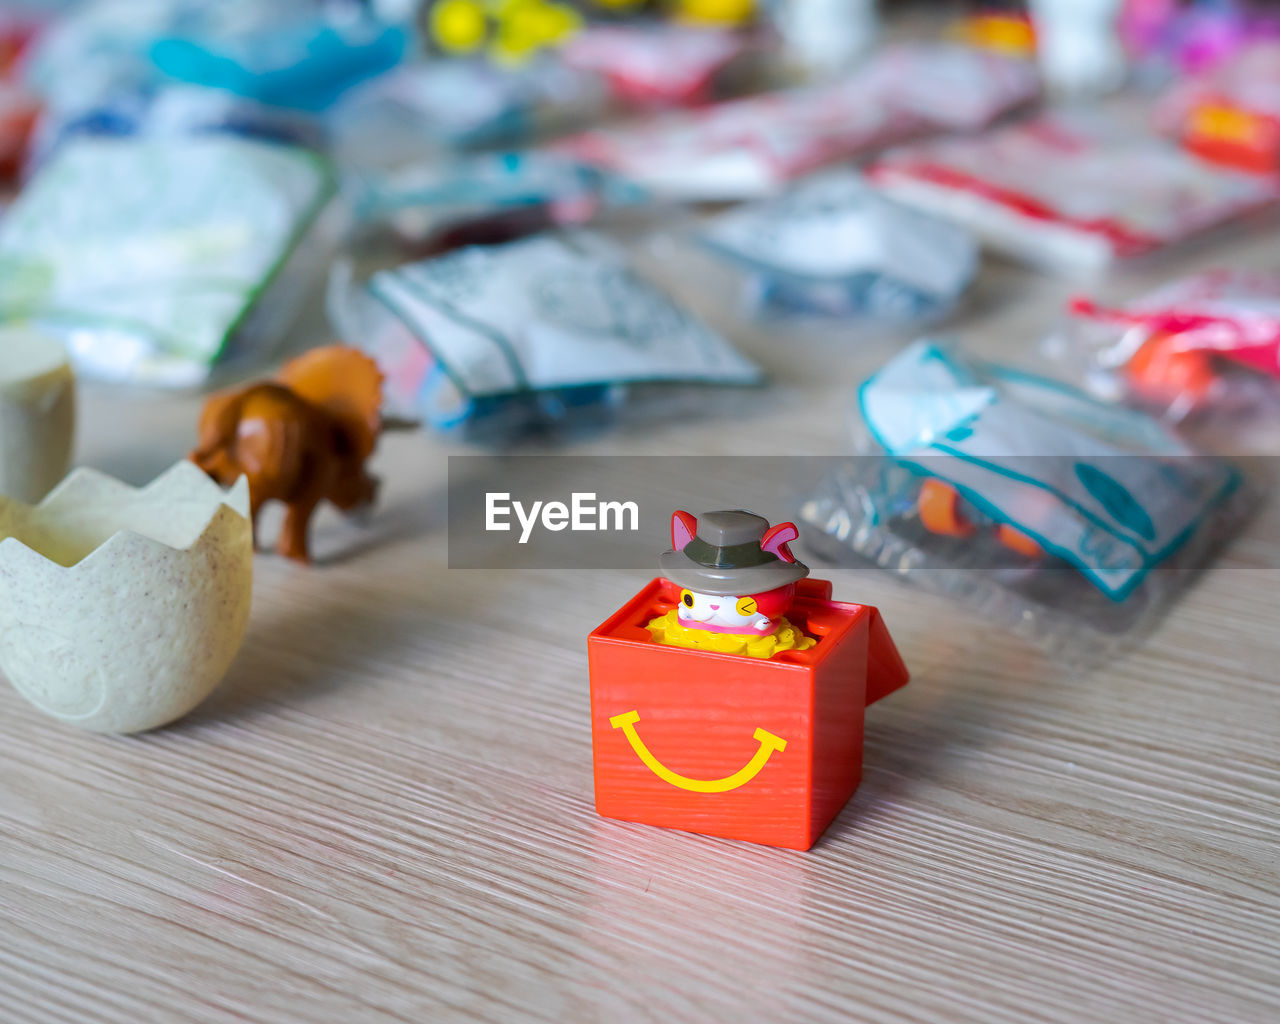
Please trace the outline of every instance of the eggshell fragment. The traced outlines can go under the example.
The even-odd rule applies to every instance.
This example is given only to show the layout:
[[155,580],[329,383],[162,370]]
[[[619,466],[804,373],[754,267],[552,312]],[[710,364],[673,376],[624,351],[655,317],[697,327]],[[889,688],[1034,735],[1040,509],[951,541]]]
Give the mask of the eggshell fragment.
[[73,374],[65,351],[58,341],[24,326],[0,328],[0,494],[26,502],[38,502],[67,472],[71,460],[75,415],[75,394]]
[[76,469],[37,507],[0,498],[0,668],[24,697],[41,710],[72,725],[99,732],[132,733],[161,726],[182,716],[208,696],[225,674],[242,641],[250,608],[253,557],[247,482],[242,478],[225,493],[195,466],[183,460],[140,490],[91,469]]

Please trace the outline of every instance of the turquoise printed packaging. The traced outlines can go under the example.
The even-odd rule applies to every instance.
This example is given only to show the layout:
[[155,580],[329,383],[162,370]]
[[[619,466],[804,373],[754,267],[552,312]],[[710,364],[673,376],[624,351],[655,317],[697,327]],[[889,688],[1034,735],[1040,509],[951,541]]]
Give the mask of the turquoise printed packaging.
[[493,440],[504,440],[529,430],[610,416],[625,399],[628,385],[650,382],[753,385],[762,381],[762,372],[728,342],[631,269],[618,246],[590,231],[543,234],[501,245],[476,246],[376,273],[363,285],[337,276],[330,285],[330,314],[339,335],[371,352],[384,374],[384,415]]
[[857,403],[863,454],[840,466],[806,503],[804,517],[823,530],[827,550],[853,552],[931,588],[958,596],[1012,625],[1058,636],[1079,626],[1100,633],[1127,634],[1152,621],[1218,541],[1229,535],[1228,523],[1244,512],[1244,478],[1228,461],[1197,454],[1145,413],[1107,404],[1050,379],[963,357],[951,346],[925,340],[901,353],[860,386]]

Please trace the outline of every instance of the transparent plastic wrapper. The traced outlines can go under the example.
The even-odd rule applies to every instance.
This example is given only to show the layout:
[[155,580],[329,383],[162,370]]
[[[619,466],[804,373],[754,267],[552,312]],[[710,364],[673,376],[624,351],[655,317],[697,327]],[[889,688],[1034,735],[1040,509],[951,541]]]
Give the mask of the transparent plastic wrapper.
[[1175,281],[1124,306],[1105,306],[1081,297],[1072,302],[1069,324],[1045,343],[1049,354],[1078,369],[1094,393],[1109,399],[1127,399],[1175,422],[1211,411],[1245,414],[1280,410],[1280,273],[1217,269]]
[[556,144],[565,151],[611,170],[666,197],[691,200],[724,200],[757,198],[773,194],[791,180],[835,161],[866,155],[914,136],[935,132],[971,130],[1032,99],[1039,91],[1035,70],[1023,62],[953,46],[921,45],[888,48],[866,65],[831,81],[728,101],[693,112],[679,112],[649,121],[581,134]]
[[734,209],[707,222],[697,233],[704,246],[749,271],[747,291],[752,308],[760,315],[813,315],[903,324],[937,317],[952,308],[977,274],[978,246],[967,230],[887,198],[854,171],[832,171],[807,180],[779,198]]
[[408,165],[390,172],[375,171],[353,175],[344,186],[359,229],[388,227],[406,243],[426,243],[428,249],[438,248],[456,233],[465,237],[467,226],[479,223],[529,223],[546,227],[583,224],[604,209],[641,204],[648,198],[646,192],[602,170],[550,152],[529,151],[466,155]]
[[65,343],[80,374],[113,381],[173,387],[198,386],[220,360],[257,353],[286,329],[306,286],[331,248],[333,176],[327,163],[309,151],[220,135],[174,140],[83,138],[68,142],[28,185],[0,223],[0,322],[29,321]]
[[1254,499],[1242,473],[1226,460],[1196,454],[1153,419],[1137,411],[1105,404],[1051,379],[964,358],[948,345],[925,340],[908,348],[865,382],[858,391],[858,453],[827,477],[803,507],[803,518],[822,535],[805,534],[810,545],[827,555],[857,555],[924,587],[962,599],[978,613],[1052,646],[1129,638],[1149,630],[1221,542],[1234,533]]
[[521,143],[545,133],[579,127],[604,113],[608,94],[598,76],[566,67],[547,57],[516,68],[498,68],[479,60],[447,59],[407,64],[353,91],[331,114],[331,134],[336,157],[347,166],[390,167],[421,159],[424,147],[470,147]]
[[644,24],[590,26],[566,42],[557,55],[568,66],[603,77],[615,97],[626,103],[644,106],[687,106],[709,102],[730,91],[744,79],[749,78],[764,49],[760,36],[739,31],[659,22]]
[[356,283],[348,266],[340,265],[331,282],[328,309],[339,335],[374,355],[384,375],[384,415],[391,419],[417,421],[478,440],[504,442],[536,429],[600,425],[612,419],[628,396],[628,386],[645,382],[747,385],[762,382],[761,371],[723,339],[630,269],[621,251],[607,239],[587,231],[540,235],[503,245],[466,248],[432,259],[373,274],[365,284]]
[[902,147],[878,160],[868,172],[893,197],[967,225],[990,247],[1039,267],[1066,272],[1094,272],[1120,261],[1143,256],[1272,205],[1280,198],[1280,178],[1244,173],[1210,164],[1155,136],[1095,110],[1057,112],[973,138],[930,141]]
[[[158,74],[148,58],[149,46],[173,25],[184,5],[175,0],[90,0],[53,19],[31,46],[22,69],[24,81],[39,95],[47,106],[65,116],[92,109],[117,92],[138,92],[152,83]],[[236,7],[236,0],[226,6]]]
[[143,91],[165,77],[225,89],[263,102],[307,109],[322,109],[354,82],[391,66],[402,56],[409,37],[405,27],[380,23],[354,4],[321,0],[88,0],[55,17],[39,36],[24,70],[28,81],[50,106],[62,111],[85,111],[118,93]]
[[1159,130],[1181,142],[1186,149],[1206,159],[1243,170],[1266,174],[1280,173],[1280,39],[1255,44],[1215,71],[1177,81],[1169,87],[1156,104],[1152,120]]
[[174,138],[212,133],[224,133],[318,149],[323,145],[323,129],[317,120],[299,112],[264,105],[222,90],[186,85],[164,85],[133,92],[123,91],[114,93],[89,109],[49,111],[39,118],[26,164],[27,173],[46,161],[59,146],[76,136]]
[[321,3],[224,1],[202,5],[199,17],[186,16],[176,20],[171,30],[153,41],[148,54],[157,68],[171,79],[220,89],[275,106],[317,111],[327,109],[348,89],[395,66],[403,57],[411,37],[407,26],[383,23],[354,5],[328,5]]

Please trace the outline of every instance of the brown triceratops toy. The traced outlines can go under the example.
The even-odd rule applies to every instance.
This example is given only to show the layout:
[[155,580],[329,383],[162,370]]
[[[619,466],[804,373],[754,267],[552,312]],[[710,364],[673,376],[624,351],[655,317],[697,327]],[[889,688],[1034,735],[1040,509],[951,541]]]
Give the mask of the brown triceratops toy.
[[381,375],[372,359],[356,349],[337,345],[315,349],[285,364],[275,379],[217,392],[207,399],[198,426],[198,446],[188,457],[223,486],[230,486],[242,473],[248,477],[255,536],[259,510],[267,500],[279,500],[288,507],[277,549],[283,556],[308,562],[308,527],[312,513],[323,498],[347,513],[374,501],[378,481],[366,472],[364,463],[374,450],[380,429]]

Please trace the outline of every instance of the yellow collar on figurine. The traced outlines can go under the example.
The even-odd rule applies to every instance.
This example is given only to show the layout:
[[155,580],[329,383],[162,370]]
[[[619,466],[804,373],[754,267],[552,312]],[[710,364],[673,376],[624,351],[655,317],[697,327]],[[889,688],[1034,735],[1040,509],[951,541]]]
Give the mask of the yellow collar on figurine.
[[653,641],[668,645],[724,653],[738,654],[756,658],[769,658],[776,654],[792,650],[806,650],[816,645],[816,640],[805,635],[785,618],[780,619],[777,629],[771,634],[759,636],[724,633],[686,627],[678,622],[677,610],[673,609],[665,614],[651,620],[647,625]]

